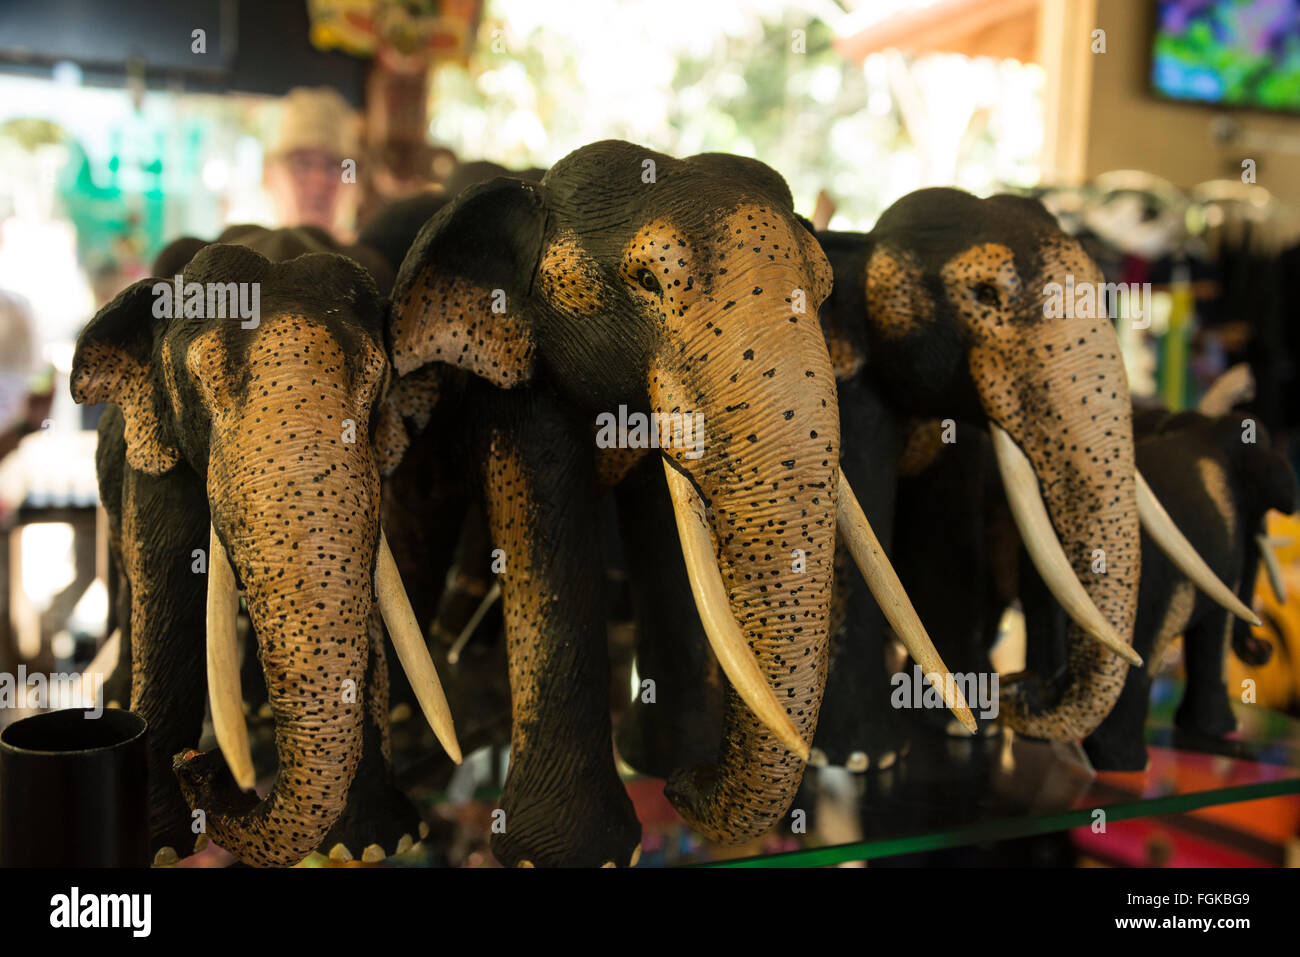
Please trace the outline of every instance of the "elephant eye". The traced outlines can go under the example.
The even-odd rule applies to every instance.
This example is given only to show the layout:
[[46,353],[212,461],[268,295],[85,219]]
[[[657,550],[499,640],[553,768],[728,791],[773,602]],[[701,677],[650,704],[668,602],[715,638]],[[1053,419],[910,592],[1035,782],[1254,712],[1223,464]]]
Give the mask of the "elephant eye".
[[996,287],[990,283],[983,282],[976,285],[973,289],[975,297],[979,303],[986,305],[995,306],[1000,304],[1000,296]]
[[635,278],[638,284],[644,289],[655,294],[662,294],[662,289],[658,280],[651,270],[643,267],[637,273]]

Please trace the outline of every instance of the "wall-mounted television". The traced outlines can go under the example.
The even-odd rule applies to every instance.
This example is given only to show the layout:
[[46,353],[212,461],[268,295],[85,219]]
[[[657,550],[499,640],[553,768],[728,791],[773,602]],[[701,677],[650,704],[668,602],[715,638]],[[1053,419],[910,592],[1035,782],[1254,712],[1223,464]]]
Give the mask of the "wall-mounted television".
[[1154,92],[1165,98],[1258,109],[1300,111],[1300,0],[1157,0],[1151,62],[1151,82]]

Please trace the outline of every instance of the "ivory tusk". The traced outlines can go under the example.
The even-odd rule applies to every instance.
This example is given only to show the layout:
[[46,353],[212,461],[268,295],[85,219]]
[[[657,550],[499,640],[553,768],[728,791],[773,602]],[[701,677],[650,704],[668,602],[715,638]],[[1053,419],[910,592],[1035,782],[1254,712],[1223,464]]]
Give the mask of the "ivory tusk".
[[216,739],[230,771],[240,789],[251,791],[256,780],[243,710],[237,635],[237,619],[239,600],[234,573],[224,547],[214,527],[210,527],[206,616],[206,659],[210,706]]
[[399,659],[431,728],[447,753],[457,765],[462,764],[462,755],[455,731],[451,712],[433,662],[408,599],[385,535],[381,528],[375,572],[375,592],[380,611]]
[[456,639],[447,656],[448,664],[456,664],[463,649],[493,604],[500,598],[501,589],[499,580],[493,582],[492,586],[482,600],[477,608]]
[[1154,542],[1183,574],[1214,601],[1240,618],[1254,625],[1261,625],[1260,619],[1219,579],[1177,527],[1140,473],[1135,471],[1139,516],[1143,527]]
[[926,676],[947,676],[940,683],[932,682],[944,697],[945,704],[970,733],[976,733],[977,726],[956,680],[947,680],[951,676],[918,616],[846,478],[841,471],[839,479],[838,521],[840,532],[878,605],[900,640]]
[[731,685],[754,714],[782,743],[806,762],[809,756],[809,749],[790,717],[779,703],[733,615],[720,573],[703,503],[688,480],[665,461],[664,467],[682,549],[695,602],[710,645]]
[[1142,658],[1122,639],[1085,591],[1062,548],[1040,494],[1037,477],[1030,462],[1009,434],[995,423],[989,423],[999,470],[1016,526],[1035,566],[1053,595],[1073,621],[1090,636],[1134,666],[1142,666]]
[[1256,540],[1272,590],[1279,604],[1285,604],[1287,600],[1284,580],[1280,563],[1274,550],[1276,540],[1264,534],[1256,534]]

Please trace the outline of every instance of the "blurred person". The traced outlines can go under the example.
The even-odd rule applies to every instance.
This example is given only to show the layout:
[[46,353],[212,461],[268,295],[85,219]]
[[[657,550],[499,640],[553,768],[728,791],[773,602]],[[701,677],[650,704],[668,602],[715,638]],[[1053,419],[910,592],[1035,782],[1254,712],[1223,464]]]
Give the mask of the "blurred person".
[[346,183],[344,179],[344,161],[359,159],[359,119],[340,94],[327,87],[310,88],[298,87],[288,93],[275,147],[268,156],[263,181],[273,200],[280,224],[287,227],[315,226],[344,241],[349,237],[349,219],[357,204],[355,177]]
[[0,290],[0,461],[12,452],[26,435],[41,429],[51,410],[53,397],[54,379],[50,368],[35,376],[36,360],[34,325],[29,304],[23,297]]

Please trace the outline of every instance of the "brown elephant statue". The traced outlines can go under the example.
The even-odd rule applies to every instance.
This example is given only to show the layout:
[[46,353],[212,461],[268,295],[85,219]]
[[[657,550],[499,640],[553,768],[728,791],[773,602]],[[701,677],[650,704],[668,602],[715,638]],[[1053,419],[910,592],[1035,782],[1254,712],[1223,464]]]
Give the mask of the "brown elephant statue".
[[[758,161],[718,153],[676,159],[629,143],[608,140],[581,148],[551,167],[540,184],[505,177],[467,189],[427,222],[398,272],[390,317],[391,360],[401,379],[392,393],[390,444],[397,474],[429,444],[461,458],[463,491],[482,503],[500,566],[513,712],[511,760],[491,847],[506,865],[627,866],[638,859],[640,828],[614,762],[597,507],[605,492],[637,480],[654,500],[619,499],[619,507],[662,512],[664,600],[693,595],[700,628],[718,660],[725,703],[708,761],[674,769],[666,793],[685,821],[712,840],[735,843],[765,833],[786,812],[801,779],[826,680],[828,621],[837,526],[867,543],[871,534],[839,470],[839,418],[833,369],[815,312],[831,287],[828,261],[798,218],[782,177]],[[865,546],[861,552],[875,579],[892,576]],[[428,376],[442,424],[430,425]],[[408,480],[412,494],[442,494],[438,489]],[[423,383],[407,396],[404,381]]]
[[[254,229],[237,237],[243,245],[221,244],[173,250],[181,276],[141,280],[100,310],[78,338],[70,383],[75,401],[111,403],[101,420],[97,465],[126,606],[119,617],[131,661],[130,706],[150,723],[151,830],[158,863],[209,839],[253,865],[295,865],[333,836],[361,848],[377,842],[383,854],[402,849],[419,818],[393,787],[387,762],[387,672],[378,644],[380,612],[447,751],[460,758],[449,714],[380,527],[380,477],[373,429],[391,377],[384,341],[385,304],[370,274],[350,258],[315,249],[313,238]],[[257,797],[240,692],[235,627],[240,591],[247,606],[275,722],[279,776],[264,798]],[[219,751],[195,752],[208,699]]]

